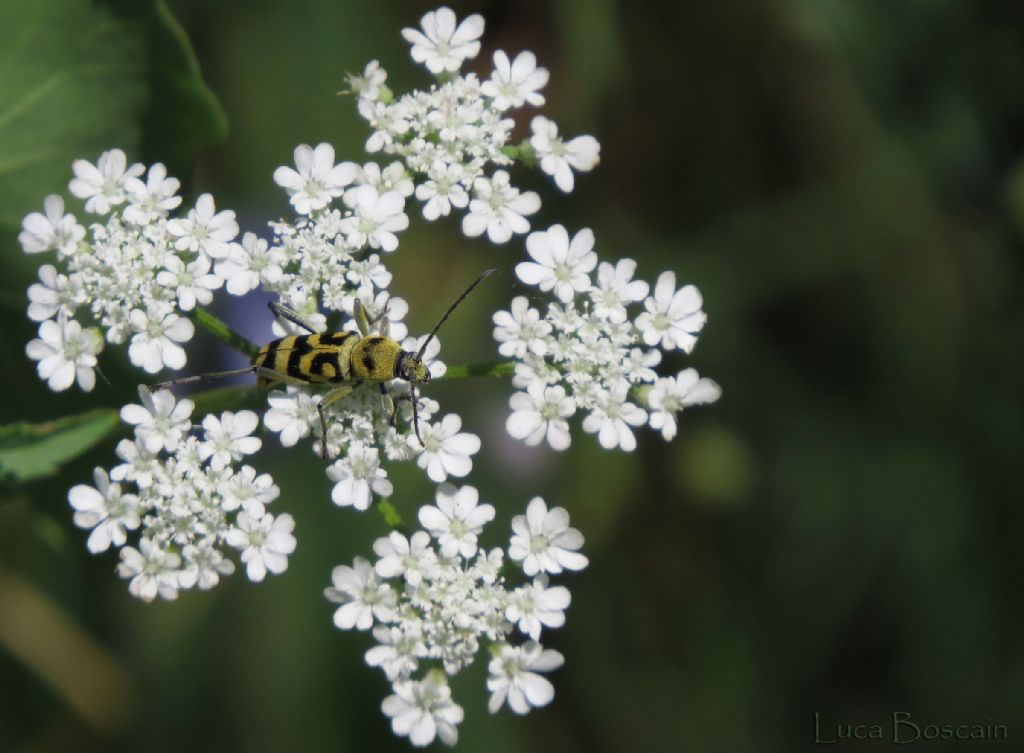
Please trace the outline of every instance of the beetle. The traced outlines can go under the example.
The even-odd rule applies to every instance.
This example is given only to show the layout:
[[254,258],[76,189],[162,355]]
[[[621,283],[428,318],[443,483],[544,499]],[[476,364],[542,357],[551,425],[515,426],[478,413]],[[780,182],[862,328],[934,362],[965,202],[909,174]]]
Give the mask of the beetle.
[[416,386],[430,381],[430,373],[422,358],[427,346],[456,307],[486,278],[499,270],[489,269],[481,274],[450,306],[415,353],[402,349],[399,343],[389,337],[386,309],[378,319],[383,318],[380,334],[370,335],[371,323],[357,298],[354,307],[358,331],[320,332],[295,311],[274,300],[267,305],[274,315],[292,322],[310,334],[284,336],[262,346],[248,367],[228,371],[214,372],[171,380],[153,385],[154,390],[167,386],[255,373],[259,388],[267,389],[278,384],[323,384],[334,386],[317,405],[322,431],[321,456],[328,460],[326,408],[345,397],[364,382],[379,384],[385,406],[394,418],[395,407],[384,383],[394,379],[404,380],[410,384],[414,431],[419,443],[425,446],[419,431]]

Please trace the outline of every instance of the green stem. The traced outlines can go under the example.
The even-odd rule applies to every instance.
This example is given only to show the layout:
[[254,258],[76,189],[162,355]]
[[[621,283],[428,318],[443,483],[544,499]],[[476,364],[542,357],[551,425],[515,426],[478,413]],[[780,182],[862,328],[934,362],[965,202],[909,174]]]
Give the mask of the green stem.
[[196,307],[191,313],[191,319],[212,334],[237,350],[251,357],[258,353],[259,347],[240,334],[231,329],[228,325],[204,308]]
[[458,379],[476,377],[500,377],[509,376],[514,373],[515,363],[508,361],[502,362],[489,362],[474,364],[448,366],[444,375],[437,379]]
[[536,167],[539,163],[536,152],[532,145],[528,139],[524,139],[519,145],[509,145],[502,148],[502,152],[511,159],[519,161],[528,167]]

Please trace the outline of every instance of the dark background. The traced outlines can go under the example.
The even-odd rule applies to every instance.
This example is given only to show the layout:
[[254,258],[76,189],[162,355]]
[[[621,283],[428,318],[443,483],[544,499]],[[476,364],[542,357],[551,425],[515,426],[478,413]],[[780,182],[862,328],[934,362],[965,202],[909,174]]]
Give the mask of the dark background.
[[[1007,724],[1010,742],[927,743],[928,750],[1014,749],[1024,730],[1024,614],[1020,605],[1022,554],[1021,233],[1024,229],[1024,12],[1020,3],[941,0],[638,2],[452,2],[459,16],[481,11],[488,22],[482,55],[468,67],[487,77],[493,49],[531,49],[552,73],[545,110],[568,134],[593,133],[602,143],[602,165],[563,197],[546,177],[520,170],[514,182],[540,191],[545,205],[533,226],[593,227],[602,258],[635,257],[648,281],[665,268],[702,288],[710,321],[693,356],[665,366],[693,365],[725,389],[718,405],[686,412],[674,443],[644,431],[636,454],[607,453],[577,427],[570,453],[527,449],[504,434],[508,385],[497,381],[431,385],[430,392],[485,440],[471,480],[499,510],[489,543],[505,540],[509,518],[537,494],[566,507],[586,537],[591,568],[566,579],[574,595],[567,626],[549,639],[568,659],[554,677],[556,702],[523,719],[486,713],[484,661],[454,680],[455,698],[467,709],[458,749],[502,751],[792,751],[812,748],[815,710],[832,738],[838,722],[888,725],[893,711],[907,711],[921,724]],[[66,502],[66,490],[115,460],[108,441],[50,479],[0,489],[0,751],[407,751],[379,711],[386,680],[362,663],[368,636],[335,631],[323,592],[332,566],[366,554],[384,527],[378,516],[333,508],[320,462],[306,447],[282,450],[271,436],[256,464],[282,486],[276,509],[296,516],[299,546],[286,573],[257,586],[236,575],[211,593],[186,593],[175,603],[140,604],[112,573],[115,555],[89,556]],[[208,190],[251,231],[289,212],[286,198],[270,177],[298,143],[333,142],[341,158],[362,160],[366,132],[350,98],[336,96],[345,74],[379,58],[398,92],[427,83],[398,33],[434,4],[324,0],[225,2],[169,1],[231,126],[227,137],[162,140],[162,127],[187,132],[197,121],[174,107],[172,78],[125,92],[124,108],[100,113],[109,130],[59,157],[49,186],[25,188],[15,162],[0,160],[3,333],[3,420],[38,420],[131,401],[139,377],[109,350],[102,361],[113,386],[53,395],[36,378],[23,346],[35,333],[24,314],[25,291],[40,261],[17,248],[18,217],[38,209],[46,192],[66,190],[70,161],[120,144],[133,159],[168,161],[192,196]],[[496,265],[507,272],[471,298],[446,327],[444,356],[451,363],[493,360],[490,313],[511,299],[522,242],[500,247],[462,237],[454,220],[425,224],[416,206],[392,266],[395,291],[410,300],[409,328],[422,332],[479,270]],[[143,24],[124,4],[102,3],[125,29],[111,33],[112,44],[153,56]],[[417,470],[395,469],[396,505],[409,518],[431,491]],[[219,311],[254,340],[268,339],[270,318],[258,302]],[[201,332],[190,346],[189,369],[203,370],[231,361]],[[0,67],[0,139],[14,114]],[[55,24],[71,24],[67,0],[46,0]],[[888,742],[836,743],[829,750],[876,750]],[[55,46],[28,55],[65,55]]]

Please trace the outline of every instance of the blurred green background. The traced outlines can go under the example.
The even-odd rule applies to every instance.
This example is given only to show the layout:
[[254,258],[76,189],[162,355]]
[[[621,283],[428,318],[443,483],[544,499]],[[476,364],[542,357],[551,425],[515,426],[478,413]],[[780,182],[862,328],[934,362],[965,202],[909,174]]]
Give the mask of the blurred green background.
[[[567,626],[549,639],[567,657],[552,705],[523,719],[486,713],[484,662],[455,679],[453,692],[467,711],[458,750],[516,751],[791,751],[813,748],[815,711],[832,737],[837,723],[885,724],[899,710],[923,724],[1006,723],[1009,742],[928,742],[928,750],[1013,749],[1024,730],[1024,611],[1019,603],[1022,564],[1022,233],[1024,229],[1024,5],[970,0],[734,0],[633,3],[611,0],[450,3],[459,15],[480,11],[488,20],[483,52],[470,68],[487,75],[493,49],[531,49],[552,73],[545,111],[568,133],[593,133],[602,142],[602,164],[566,198],[545,177],[520,171],[517,182],[541,192],[545,205],[534,225],[592,226],[603,258],[634,257],[648,280],[666,268],[702,288],[710,321],[694,356],[665,366],[693,365],[725,388],[720,404],[687,412],[673,444],[645,432],[636,454],[606,453],[581,431],[565,455],[526,448],[503,433],[509,385],[495,381],[432,385],[429,394],[460,413],[485,444],[471,479],[499,510],[489,543],[505,539],[509,519],[536,493],[567,508],[586,537],[591,568],[566,579],[574,595]],[[113,574],[114,555],[90,557],[66,501],[67,488],[114,462],[111,440],[49,478],[0,488],[0,751],[407,751],[378,710],[387,682],[362,664],[369,637],[335,631],[323,593],[332,566],[369,553],[382,521],[332,506],[320,462],[307,448],[283,450],[271,439],[257,461],[283,488],[275,507],[296,516],[299,545],[286,574],[256,586],[236,575],[211,593],[187,593],[174,603],[139,604]],[[151,3],[0,0],[0,234],[4,422],[50,418],[131,401],[138,378],[120,354],[104,354],[105,383],[92,394],[48,392],[23,351],[36,329],[25,319],[25,292],[41,260],[23,256],[15,240],[22,216],[70,179],[70,160],[121,145],[132,159],[167,161],[191,197],[209,190],[252,231],[289,210],[271,175],[299,143],[331,141],[342,157],[361,160],[367,132],[342,89],[343,74],[378,58],[398,91],[426,82],[398,33],[435,4],[338,0],[168,1],[180,30]],[[490,313],[511,298],[521,243],[498,248],[462,238],[453,219],[428,226],[415,211],[392,267],[412,331],[425,331],[467,282],[489,265],[507,271],[469,300],[443,333],[449,363],[493,360]],[[431,491],[415,472],[396,470],[396,505],[409,518]],[[254,340],[267,339],[270,319],[261,305],[219,311]],[[235,361],[202,332],[194,339],[188,367],[202,370]],[[874,750],[885,742],[838,742],[828,750]],[[194,85],[197,62],[208,90]]]

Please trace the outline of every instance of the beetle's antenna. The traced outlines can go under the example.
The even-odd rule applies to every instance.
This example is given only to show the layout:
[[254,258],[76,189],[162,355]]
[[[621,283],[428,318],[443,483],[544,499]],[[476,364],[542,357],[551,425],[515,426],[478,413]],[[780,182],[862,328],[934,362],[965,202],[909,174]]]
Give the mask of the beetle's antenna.
[[415,388],[415,383],[410,382],[410,388],[412,404],[414,431],[417,439],[422,447],[426,446],[420,435],[418,421],[418,410],[417,405],[418,401]]
[[440,328],[450,315],[463,300],[487,277],[499,271],[498,269],[492,268],[484,272],[454,301],[424,341],[415,356],[416,360],[420,360],[428,344]]

